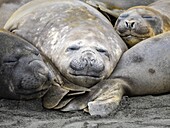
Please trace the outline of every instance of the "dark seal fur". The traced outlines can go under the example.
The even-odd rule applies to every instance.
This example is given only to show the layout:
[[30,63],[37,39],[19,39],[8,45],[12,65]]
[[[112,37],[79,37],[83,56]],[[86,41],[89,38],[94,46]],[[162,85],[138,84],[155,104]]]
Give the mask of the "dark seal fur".
[[50,72],[40,54],[39,50],[35,48],[35,47],[25,40],[19,37],[12,33],[8,32],[4,30],[0,30],[0,83],[0,98],[15,99],[28,99],[39,98],[43,96],[47,91],[50,86],[50,81],[51,77]]

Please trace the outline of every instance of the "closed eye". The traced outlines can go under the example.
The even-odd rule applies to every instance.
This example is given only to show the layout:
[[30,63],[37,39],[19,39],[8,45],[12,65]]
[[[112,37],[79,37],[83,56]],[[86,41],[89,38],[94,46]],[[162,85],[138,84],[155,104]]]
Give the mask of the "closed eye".
[[14,63],[18,61],[10,60],[6,61],[8,60],[2,62],[7,63]]
[[13,56],[12,58],[12,56],[10,57],[3,58],[3,63],[17,63],[18,62],[18,58]]
[[153,19],[153,17],[148,15],[143,15],[142,18],[149,19]]
[[96,50],[99,52],[103,53],[108,52],[104,49],[98,48]]
[[16,65],[18,61],[16,60],[5,60],[4,59],[3,64],[7,65],[12,66]]
[[71,45],[73,46],[68,47],[66,51],[75,51],[80,49],[80,46],[76,45]]
[[100,48],[95,49],[100,53],[101,53],[107,56],[108,58],[109,56],[109,54],[107,50]]

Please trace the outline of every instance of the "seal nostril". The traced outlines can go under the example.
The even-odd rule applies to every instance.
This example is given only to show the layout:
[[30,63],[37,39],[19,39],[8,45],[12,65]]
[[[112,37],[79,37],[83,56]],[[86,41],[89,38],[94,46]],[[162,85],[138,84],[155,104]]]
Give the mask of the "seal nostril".
[[91,59],[90,61],[90,65],[93,66],[95,64],[96,60],[95,59]]
[[47,75],[45,73],[41,71],[37,71],[37,73],[39,76],[43,76],[43,77]]
[[36,72],[38,77],[42,77],[40,78],[44,77],[42,78],[48,78],[49,74],[49,73],[46,69],[40,68],[42,69],[37,70],[37,72]]
[[124,22],[126,28],[133,29],[135,28],[135,21],[133,20],[131,21],[125,20],[125,24]]
[[128,28],[129,28],[129,24],[128,21],[125,21],[125,27]]
[[134,21],[130,23],[132,24],[130,26],[133,30],[135,27],[135,22]]

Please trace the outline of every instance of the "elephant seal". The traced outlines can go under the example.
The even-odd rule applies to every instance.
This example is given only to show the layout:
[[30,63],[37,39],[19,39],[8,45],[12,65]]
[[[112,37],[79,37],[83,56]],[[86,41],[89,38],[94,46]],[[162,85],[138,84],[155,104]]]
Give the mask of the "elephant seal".
[[[114,29],[112,25],[107,18],[94,8],[83,2],[78,0],[52,0],[48,1],[44,0],[35,0],[23,6],[16,11],[7,22],[4,28],[18,35],[32,43],[35,46],[51,60],[55,67],[59,70],[62,81],[60,87],[54,86],[47,93],[43,100],[45,108],[59,108],[63,107],[75,97],[81,95],[90,91],[90,88],[104,79],[107,79],[111,74],[122,54],[127,48],[126,44],[123,41],[118,35]],[[66,100],[62,98],[66,96]],[[59,105],[60,107],[56,106]]]
[[[133,47],[126,51],[122,56],[118,64],[112,74],[107,80],[103,81],[103,85],[99,85],[102,87],[105,82],[106,86],[109,82],[111,86],[112,85],[109,89],[112,87],[112,93],[114,93],[110,99],[110,101],[104,100],[102,94],[96,98],[95,96],[95,100],[88,103],[88,107],[91,114],[92,115],[107,115],[107,114],[112,112],[119,104],[121,100],[123,95],[133,96],[144,95],[157,95],[170,92],[170,37],[170,32],[166,32],[166,33],[161,34],[151,38],[144,40],[137,44]],[[106,94],[111,90],[109,90],[104,94]]]
[[15,35],[14,34],[4,30],[0,30],[0,83],[0,98],[15,99],[25,99],[25,100],[42,97],[47,91],[51,84],[50,80],[51,78],[51,74],[40,54],[40,52],[35,47],[25,40]]
[[147,6],[139,6],[133,7],[122,13],[118,18],[115,24],[115,28],[118,33],[128,45],[130,47],[147,38],[149,38],[161,33],[163,33],[170,30],[170,8],[169,10],[170,5],[170,1],[168,0],[159,0]]

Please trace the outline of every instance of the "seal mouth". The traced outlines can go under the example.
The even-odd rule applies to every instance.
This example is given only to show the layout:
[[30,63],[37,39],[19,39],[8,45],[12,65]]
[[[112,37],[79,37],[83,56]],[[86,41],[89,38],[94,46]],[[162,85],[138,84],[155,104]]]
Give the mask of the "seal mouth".
[[47,82],[43,82],[45,83],[41,85],[43,86],[41,86],[36,89],[28,89],[20,88],[15,90],[15,93],[19,95],[20,95],[21,99],[30,100],[28,99],[40,98],[46,94],[49,89],[51,85],[49,81],[45,81]]
[[145,39],[151,37],[148,35],[143,35],[129,34],[125,34],[127,35],[120,34],[121,37],[126,38],[134,38]]
[[76,77],[86,77],[91,78],[98,79],[102,78],[98,75],[96,74],[82,74],[78,73],[80,74],[70,73],[69,74]]
[[35,90],[31,89],[27,90],[29,89],[24,89],[16,91],[16,93],[23,95],[30,95],[39,94],[47,92],[49,88],[45,88],[43,89],[39,89]]
[[35,99],[43,97],[46,93],[47,93],[48,89],[43,89],[45,90],[42,90],[34,92],[27,94],[20,94],[20,98],[25,100],[29,100],[33,99],[37,98]]
[[47,88],[39,90],[35,91],[27,90],[22,90],[15,92],[20,95],[20,99],[29,100],[33,99],[37,98],[35,99],[43,97],[47,92],[49,89],[50,88]]

